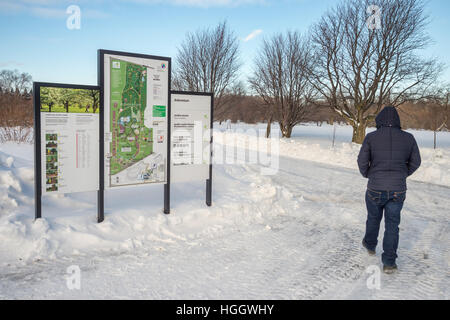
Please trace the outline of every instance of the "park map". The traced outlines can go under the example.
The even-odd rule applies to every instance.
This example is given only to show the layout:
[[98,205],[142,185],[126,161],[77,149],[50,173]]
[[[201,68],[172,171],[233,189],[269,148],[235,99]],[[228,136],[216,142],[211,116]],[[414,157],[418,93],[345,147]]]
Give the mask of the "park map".
[[147,67],[116,59],[111,59],[111,85],[110,128],[112,135],[112,139],[110,147],[111,156],[110,169],[110,174],[113,175],[118,173],[137,163],[152,154],[153,150],[153,129],[145,126],[144,120],[144,116],[147,105]]

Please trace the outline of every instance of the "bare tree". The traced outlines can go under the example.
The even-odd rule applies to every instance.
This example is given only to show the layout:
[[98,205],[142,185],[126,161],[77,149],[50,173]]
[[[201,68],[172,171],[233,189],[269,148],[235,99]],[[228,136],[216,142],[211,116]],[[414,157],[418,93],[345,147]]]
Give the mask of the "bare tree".
[[214,118],[220,122],[220,123],[224,120],[227,115],[230,108],[233,105],[239,104],[239,103],[246,95],[246,90],[244,84],[240,81],[235,83],[225,90],[223,94],[219,105],[215,107],[214,114]]
[[239,58],[239,42],[237,38],[234,34],[228,27],[227,23],[223,22],[213,29],[209,28],[192,33],[188,33],[186,38],[179,49],[177,54],[173,85],[175,89],[206,92],[213,92],[215,99],[215,108],[219,109],[223,101],[223,97],[228,87],[232,85],[236,80],[238,71],[240,67]]
[[434,87],[434,88],[430,90],[430,94],[422,100],[427,106],[428,115],[427,116],[429,124],[428,124],[434,134],[434,149],[438,148],[437,147],[437,132],[448,130],[450,127],[450,108],[449,104],[450,94],[450,84],[446,84],[446,85]]
[[312,39],[315,50],[315,61],[312,79],[314,85],[321,94],[322,100],[347,121],[353,128],[353,142],[362,143],[368,123],[374,119],[384,105],[398,106],[405,102],[420,98],[439,74],[439,66],[435,59],[426,59],[418,57],[418,51],[427,47],[431,41],[425,30],[429,19],[424,13],[424,4],[422,0],[344,0],[332,10],[328,11],[312,29]]
[[249,80],[250,86],[263,100],[268,107],[267,120],[268,125],[266,134],[270,134],[271,121],[278,121],[283,137],[290,137],[294,126],[304,120],[307,110],[308,105],[313,95],[313,87],[310,85],[308,72],[311,68],[312,57],[308,38],[303,37],[297,32],[288,32],[284,35],[279,33],[270,39],[264,41],[259,55],[255,61],[255,69],[254,74]]
[[18,70],[2,70],[0,73],[0,88],[3,92],[7,91],[17,93],[26,93],[27,89],[30,92],[32,84],[32,78],[30,74],[22,72],[21,74]]

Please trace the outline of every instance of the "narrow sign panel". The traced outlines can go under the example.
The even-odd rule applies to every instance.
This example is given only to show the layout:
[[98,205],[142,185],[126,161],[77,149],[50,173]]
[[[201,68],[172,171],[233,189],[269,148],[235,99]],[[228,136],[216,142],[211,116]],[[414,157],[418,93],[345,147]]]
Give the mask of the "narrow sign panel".
[[171,182],[182,182],[207,180],[209,177],[209,173],[211,146],[211,119],[212,95],[206,94],[172,93],[171,100]]

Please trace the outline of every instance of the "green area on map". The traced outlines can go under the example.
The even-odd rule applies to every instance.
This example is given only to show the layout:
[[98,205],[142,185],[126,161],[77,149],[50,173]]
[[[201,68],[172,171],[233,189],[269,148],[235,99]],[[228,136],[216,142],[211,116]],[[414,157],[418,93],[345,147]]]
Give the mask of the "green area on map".
[[166,107],[164,106],[154,105],[153,108],[153,112],[152,116],[155,117],[166,117]]
[[111,59],[110,70],[110,84],[111,88],[110,105],[110,128],[112,135],[112,139],[110,147],[111,159],[110,174],[113,175],[120,172],[152,154],[153,150],[153,129],[146,127],[144,123],[144,115],[147,105],[147,67],[116,59]]

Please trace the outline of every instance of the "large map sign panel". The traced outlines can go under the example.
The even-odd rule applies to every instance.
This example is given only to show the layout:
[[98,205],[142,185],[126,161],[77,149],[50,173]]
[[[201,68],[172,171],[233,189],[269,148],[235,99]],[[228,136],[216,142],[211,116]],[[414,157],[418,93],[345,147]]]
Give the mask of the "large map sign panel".
[[167,168],[167,127],[169,76],[168,65],[169,61],[163,60],[113,55],[106,54],[104,58],[104,68],[105,72],[104,87],[105,122],[105,187],[109,188],[128,185],[135,185],[151,183],[165,183]]

